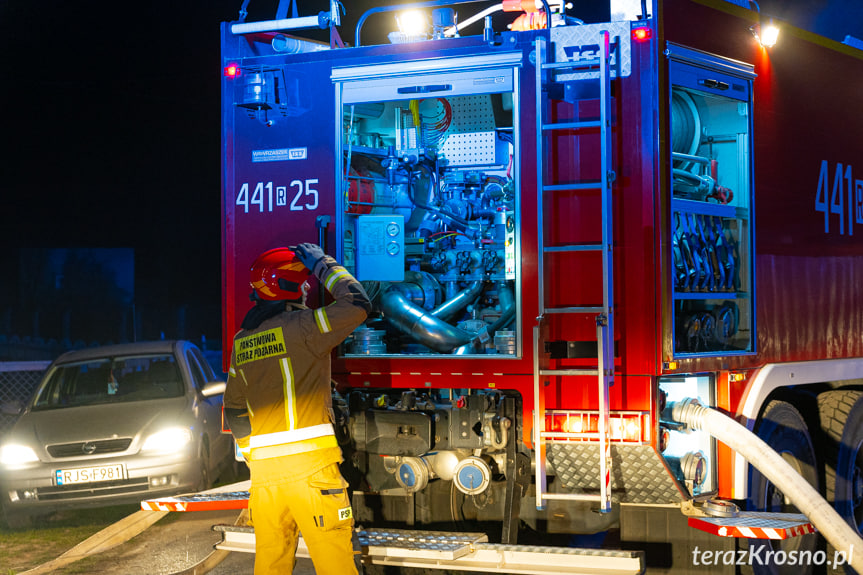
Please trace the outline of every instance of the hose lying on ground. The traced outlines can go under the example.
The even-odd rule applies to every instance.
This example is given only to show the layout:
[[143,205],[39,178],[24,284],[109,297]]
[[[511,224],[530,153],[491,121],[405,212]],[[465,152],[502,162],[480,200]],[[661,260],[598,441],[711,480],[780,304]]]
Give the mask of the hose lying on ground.
[[781,491],[811,522],[835,548],[849,558],[850,565],[859,573],[863,573],[863,540],[826,500],[773,449],[749,430],[721,412],[702,405],[693,398],[669,404],[667,411],[673,420],[688,425],[694,429],[704,431],[727,445],[757,467],[759,471]]

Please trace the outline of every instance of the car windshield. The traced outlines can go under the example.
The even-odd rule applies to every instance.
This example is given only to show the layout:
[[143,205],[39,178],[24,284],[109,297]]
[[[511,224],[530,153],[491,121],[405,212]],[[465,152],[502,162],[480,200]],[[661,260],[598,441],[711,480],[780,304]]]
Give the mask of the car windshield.
[[180,371],[172,354],[161,354],[92,359],[87,361],[57,365],[52,371],[48,380],[40,388],[35,398],[32,409],[38,410],[175,397],[183,395],[183,386]]

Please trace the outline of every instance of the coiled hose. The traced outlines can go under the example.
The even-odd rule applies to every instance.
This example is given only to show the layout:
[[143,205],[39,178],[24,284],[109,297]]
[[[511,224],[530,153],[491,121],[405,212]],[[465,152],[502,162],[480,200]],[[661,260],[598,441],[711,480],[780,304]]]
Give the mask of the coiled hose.
[[696,399],[688,399],[669,404],[666,412],[675,421],[686,424],[696,430],[702,430],[730,447],[752,464],[756,461],[758,470],[782,492],[812,523],[832,545],[850,559],[851,566],[859,573],[863,573],[863,540],[821,495],[803,478],[773,449],[749,430],[721,412],[702,405]]

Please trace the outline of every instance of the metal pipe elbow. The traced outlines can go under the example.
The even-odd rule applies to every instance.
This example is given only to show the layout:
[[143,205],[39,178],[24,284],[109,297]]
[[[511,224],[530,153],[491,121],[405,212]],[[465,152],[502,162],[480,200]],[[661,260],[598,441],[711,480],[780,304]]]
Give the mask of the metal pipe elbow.
[[472,341],[475,336],[453,326],[438,318],[407,300],[399,291],[391,289],[382,295],[381,306],[385,318],[394,326],[420,343],[436,351],[443,353],[449,353],[453,350]]
[[442,320],[448,320],[456,313],[477,299],[483,288],[483,281],[475,281],[463,290],[431,311],[430,315]]

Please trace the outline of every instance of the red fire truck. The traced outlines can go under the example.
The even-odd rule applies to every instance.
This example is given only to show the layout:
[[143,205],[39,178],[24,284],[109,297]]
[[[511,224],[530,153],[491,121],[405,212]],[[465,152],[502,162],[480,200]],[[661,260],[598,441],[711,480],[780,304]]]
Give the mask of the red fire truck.
[[[583,573],[622,571],[809,571],[851,554],[863,523],[863,239],[863,51],[778,22],[781,33],[775,47],[765,46],[770,20],[746,0],[660,0],[608,3],[601,19],[555,2],[435,0],[410,5],[425,15],[425,27],[412,32],[401,6],[378,7],[363,14],[348,45],[339,37],[340,3],[315,16],[223,24],[222,35],[224,357],[249,303],[248,267],[258,254],[273,247],[317,241],[365,284],[376,310],[333,356],[338,426],[358,524],[442,533],[478,531],[500,546],[485,564],[476,555],[492,548],[471,542],[449,557],[449,568],[528,573],[504,561],[517,542],[559,545],[565,563]],[[375,563],[445,567],[439,555],[412,550]],[[371,25],[393,27],[387,44],[365,45]],[[330,45],[297,37],[298,28],[330,29]],[[816,510],[832,506],[844,520],[816,519]],[[496,23],[508,12],[519,17],[509,31]],[[778,472],[770,455],[785,461],[795,473]],[[322,289],[313,305],[327,302]]]

